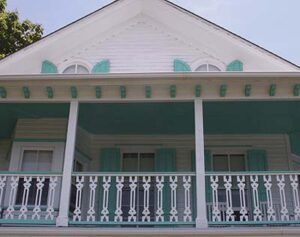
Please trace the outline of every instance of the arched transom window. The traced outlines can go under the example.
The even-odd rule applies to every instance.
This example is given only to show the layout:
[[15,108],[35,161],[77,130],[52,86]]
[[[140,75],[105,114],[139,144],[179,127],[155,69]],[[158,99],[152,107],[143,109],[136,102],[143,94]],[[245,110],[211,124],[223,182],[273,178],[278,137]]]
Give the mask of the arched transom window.
[[66,74],[89,74],[89,72],[88,68],[82,65],[78,64],[74,64],[74,65],[69,66],[65,69],[64,69],[63,73]]
[[206,72],[218,72],[222,70],[218,67],[214,65],[210,64],[203,64],[199,66],[195,71]]

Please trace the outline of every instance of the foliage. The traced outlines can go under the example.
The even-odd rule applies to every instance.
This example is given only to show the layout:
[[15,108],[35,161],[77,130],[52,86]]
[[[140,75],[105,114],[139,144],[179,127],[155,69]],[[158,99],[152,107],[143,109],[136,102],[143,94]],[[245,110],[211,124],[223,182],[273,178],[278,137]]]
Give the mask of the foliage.
[[6,0],[0,0],[0,59],[21,49],[38,40],[42,37],[43,33],[43,29],[41,25],[32,23],[31,21],[27,19],[23,21],[20,20],[18,11],[14,11],[10,12],[6,10]]

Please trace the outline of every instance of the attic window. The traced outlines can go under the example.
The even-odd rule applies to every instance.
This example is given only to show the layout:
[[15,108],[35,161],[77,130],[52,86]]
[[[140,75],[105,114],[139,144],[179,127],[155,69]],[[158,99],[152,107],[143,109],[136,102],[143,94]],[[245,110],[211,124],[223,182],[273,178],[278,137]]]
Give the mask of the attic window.
[[65,74],[89,74],[89,70],[86,67],[79,64],[75,64],[73,65],[72,65],[66,68],[63,72]]
[[216,72],[221,71],[221,69],[214,65],[210,64],[203,64],[199,66],[196,70],[196,71],[205,72]]

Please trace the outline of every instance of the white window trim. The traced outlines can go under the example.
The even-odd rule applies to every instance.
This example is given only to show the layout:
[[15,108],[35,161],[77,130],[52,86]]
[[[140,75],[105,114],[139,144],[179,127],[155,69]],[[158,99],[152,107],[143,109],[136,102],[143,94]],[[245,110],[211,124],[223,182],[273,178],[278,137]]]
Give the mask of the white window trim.
[[221,71],[222,72],[226,71],[226,64],[222,62],[215,60],[211,59],[207,59],[208,58],[204,59],[199,59],[193,62],[190,66],[192,71],[196,71],[196,69],[200,66],[204,64],[210,64],[215,66],[219,68]]
[[58,69],[59,73],[63,74],[64,70],[68,68],[70,66],[76,65],[80,65],[86,67],[89,73],[91,73],[93,66],[92,64],[82,59],[79,59],[75,60],[71,62],[64,63],[60,65],[59,65]]

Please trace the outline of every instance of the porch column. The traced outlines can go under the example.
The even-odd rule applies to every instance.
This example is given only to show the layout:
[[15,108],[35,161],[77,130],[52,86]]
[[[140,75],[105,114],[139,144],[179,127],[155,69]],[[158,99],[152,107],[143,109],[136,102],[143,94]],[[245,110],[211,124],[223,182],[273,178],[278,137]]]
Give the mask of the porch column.
[[204,139],[203,116],[203,103],[201,99],[195,99],[194,103],[195,123],[195,153],[196,175],[196,201],[197,211],[196,224],[196,228],[208,228],[207,218],[205,186],[205,166],[204,143]]
[[68,226],[68,217],[70,200],[71,186],[71,179],[74,157],[75,146],[76,138],[77,121],[78,113],[78,108],[79,104],[78,101],[72,101],[70,104],[68,124],[67,134],[66,138],[66,142],[64,158],[64,163],[63,170],[61,194],[60,199],[59,214],[56,222],[56,226]]

